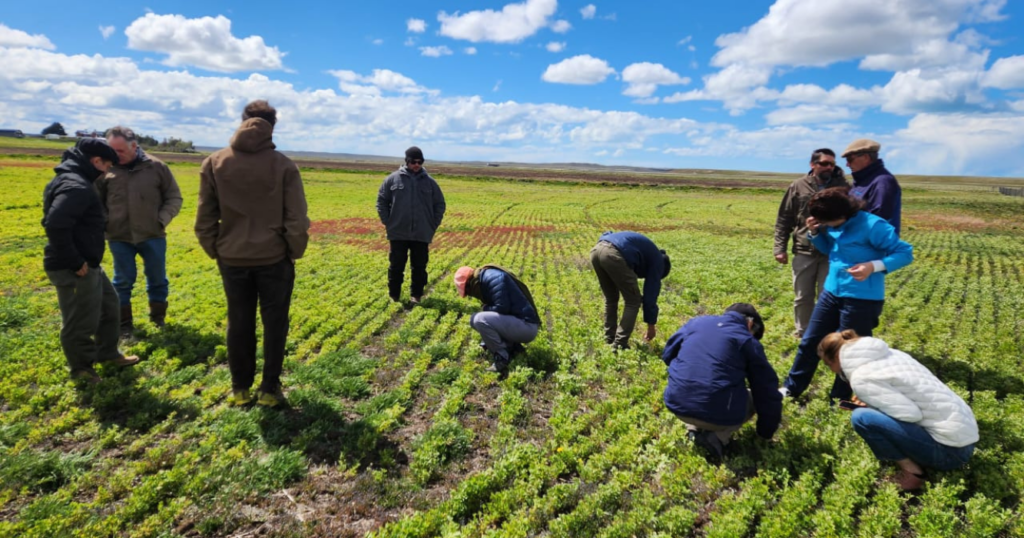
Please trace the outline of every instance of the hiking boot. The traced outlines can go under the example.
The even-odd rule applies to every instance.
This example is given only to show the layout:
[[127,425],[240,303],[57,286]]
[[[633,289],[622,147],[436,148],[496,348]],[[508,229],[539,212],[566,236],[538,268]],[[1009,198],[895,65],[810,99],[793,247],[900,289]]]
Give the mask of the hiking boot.
[[150,312],[150,320],[157,328],[164,328],[165,323],[166,314],[168,306],[168,302],[149,302]]
[[286,401],[284,396],[279,387],[273,391],[267,391],[261,390],[257,391],[258,398],[256,403],[258,405],[273,408],[285,403]]
[[925,476],[922,474],[918,475],[901,469],[899,473],[895,477],[895,481],[903,491],[913,491],[921,488],[925,483]]
[[121,367],[131,366],[137,364],[140,360],[138,356],[127,356],[121,355],[120,357],[104,362],[106,364],[114,366]]
[[691,430],[688,434],[689,439],[693,442],[695,446],[699,447],[714,457],[721,459],[724,453],[724,446],[722,442],[714,432],[703,430]]
[[121,305],[120,310],[120,336],[123,338],[128,339],[132,338],[134,330],[132,308],[131,304],[126,305]]
[[399,295],[391,294],[389,294],[389,297],[391,301],[396,302],[401,302],[401,299]]
[[503,377],[507,374],[510,362],[510,360],[501,357],[500,355],[494,354],[492,357],[492,365],[485,371],[491,372],[495,372],[499,374],[499,376]]
[[91,368],[76,371],[71,373],[71,378],[76,381],[84,382],[90,385],[95,385],[101,383],[101,377]]
[[791,393],[789,389],[785,387],[781,387],[777,390],[782,396],[784,398],[790,397]]
[[228,399],[229,404],[236,406],[242,406],[250,404],[255,400],[248,389],[233,389],[231,394]]
[[410,303],[414,305],[420,304],[422,300],[422,296],[413,296],[411,297],[410,298]]

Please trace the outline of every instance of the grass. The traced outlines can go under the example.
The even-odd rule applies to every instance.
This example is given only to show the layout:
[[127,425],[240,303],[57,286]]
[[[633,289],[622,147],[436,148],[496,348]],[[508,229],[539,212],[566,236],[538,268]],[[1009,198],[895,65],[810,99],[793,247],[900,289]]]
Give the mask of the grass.
[[[743,300],[758,305],[766,321],[765,348],[780,376],[793,358],[791,270],[771,257],[772,230],[780,189],[669,188],[441,178],[450,210],[431,250],[429,293],[421,306],[410,308],[388,301],[386,290],[387,247],[373,210],[373,196],[383,174],[308,170],[303,174],[315,231],[307,254],[298,264],[284,379],[289,406],[282,410],[230,407],[225,400],[230,388],[224,344],[225,306],[219,275],[192,236],[198,178],[197,165],[172,165],[187,202],[168,230],[171,293],[168,326],[162,331],[141,320],[137,338],[124,349],[145,359],[135,369],[102,369],[103,383],[92,389],[68,382],[57,338],[60,322],[55,295],[42,270],[41,191],[51,175],[54,158],[0,158],[0,357],[0,536],[223,536],[252,533],[268,536],[847,536],[1024,536],[1019,505],[1024,484],[1024,324],[1024,200],[978,190],[906,189],[903,234],[915,247],[916,263],[888,277],[889,294],[878,335],[917,357],[971,402],[982,432],[976,455],[965,469],[936,475],[921,495],[899,494],[889,480],[895,469],[875,461],[844,415],[825,404],[829,376],[816,376],[807,404],[785,403],[783,425],[773,442],[763,442],[745,425],[723,464],[708,463],[686,439],[685,429],[661,404],[666,369],[657,356],[666,338],[687,319]],[[604,229],[642,230],[673,255],[673,271],[664,284],[657,342],[614,355],[601,342],[601,295],[589,266],[588,251]],[[467,320],[478,305],[457,296],[450,277],[461,264],[510,266],[529,284],[545,320],[544,330],[503,381],[490,372]],[[139,282],[134,300],[137,313],[147,310]]]

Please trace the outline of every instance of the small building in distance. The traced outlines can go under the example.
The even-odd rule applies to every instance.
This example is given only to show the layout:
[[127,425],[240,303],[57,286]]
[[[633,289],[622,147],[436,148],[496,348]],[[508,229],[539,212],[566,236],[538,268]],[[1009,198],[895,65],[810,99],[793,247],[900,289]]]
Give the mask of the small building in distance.
[[20,130],[16,129],[0,129],[0,136],[4,137],[21,138],[25,137],[24,133]]

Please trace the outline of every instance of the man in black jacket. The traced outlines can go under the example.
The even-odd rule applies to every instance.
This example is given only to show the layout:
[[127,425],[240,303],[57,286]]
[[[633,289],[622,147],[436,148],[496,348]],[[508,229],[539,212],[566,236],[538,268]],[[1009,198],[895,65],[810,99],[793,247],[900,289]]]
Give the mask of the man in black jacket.
[[42,221],[48,240],[44,250],[44,269],[56,289],[62,317],[61,343],[72,377],[94,384],[101,381],[93,366],[97,363],[109,363],[119,366],[133,365],[139,360],[136,356],[126,357],[118,350],[119,325],[118,298],[110,281],[100,265],[105,249],[104,237],[106,215],[94,182],[118,160],[117,154],[105,141],[97,139],[83,139],[64,153],[61,164],[53,169],[57,175],[45,188]]
[[420,303],[428,279],[427,266],[429,259],[429,245],[444,216],[446,205],[444,197],[438,184],[423,167],[424,159],[420,148],[413,146],[406,150],[404,166],[386,178],[379,189],[376,208],[390,244],[388,279],[389,295],[394,302],[399,302],[406,264],[411,256],[411,303]]

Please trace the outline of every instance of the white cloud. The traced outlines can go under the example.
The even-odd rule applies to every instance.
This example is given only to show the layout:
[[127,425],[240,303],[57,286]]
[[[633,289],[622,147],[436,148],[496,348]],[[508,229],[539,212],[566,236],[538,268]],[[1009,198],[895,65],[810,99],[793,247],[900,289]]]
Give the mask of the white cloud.
[[906,128],[895,132],[894,148],[887,162],[903,159],[903,166],[928,173],[956,174],[965,173],[977,174],[976,165],[980,163],[998,166],[993,172],[1019,176],[1024,175],[1024,166],[1019,159],[1007,159],[1007,155],[1020,155],[1024,145],[1024,115],[1004,114],[977,115],[959,114],[920,114],[911,119]]
[[385,69],[374,69],[370,75],[361,75],[351,70],[332,70],[327,72],[339,79],[339,88],[348,94],[379,95],[384,91],[408,94],[415,94],[437,92],[423,87],[416,84],[414,80],[400,73]]
[[425,20],[419,19],[411,18],[406,21],[407,25],[407,31],[415,33],[421,33],[425,32],[427,25]]
[[550,17],[556,12],[557,0],[527,0],[524,2],[505,5],[501,11],[490,10],[470,11],[464,14],[449,14],[443,11],[438,14],[438,20],[441,24],[440,34],[448,37],[476,42],[516,43],[532,35],[549,24]]
[[589,4],[579,10],[583,19],[594,19],[597,9],[594,4]]
[[564,20],[559,20],[554,22],[551,26],[552,31],[559,33],[567,33],[572,27],[568,21]]
[[18,47],[37,48],[49,50],[55,50],[56,46],[43,34],[30,35],[26,32],[8,27],[0,22],[0,46],[11,47]]
[[495,83],[495,84],[492,89],[492,92],[498,92],[504,80],[500,79]]
[[107,26],[99,25],[99,30],[102,36],[105,40],[109,38],[116,30],[115,26],[111,25]]
[[548,66],[541,78],[546,82],[555,83],[585,85],[591,85],[600,83],[615,72],[606,61],[587,55],[578,55]]
[[231,21],[223,16],[188,19],[181,15],[159,15],[149,13],[131,23],[125,31],[130,49],[162,53],[168,56],[163,63],[170,66],[193,66],[215,72],[232,72],[258,70],[282,70],[284,54],[276,47],[268,47],[261,36],[251,36],[240,39],[231,34]]
[[996,61],[984,76],[983,81],[983,86],[1003,89],[1019,89],[1024,88],[1024,55],[1018,55],[1002,58]]
[[640,98],[650,97],[657,89],[658,85],[684,85],[690,83],[690,79],[681,77],[661,64],[646,62],[630,64],[622,72],[622,78],[628,85],[623,95]]
[[545,47],[547,51],[554,53],[562,52],[566,47],[566,42],[549,42]]
[[384,40],[380,38],[375,38],[377,39],[373,39],[371,43],[374,45],[379,46],[383,44],[384,42]]
[[403,43],[404,46],[410,47],[415,46],[416,42],[415,38],[409,35]]
[[684,45],[690,43],[692,40],[692,35],[689,35],[684,38],[679,41],[678,41],[677,45]]
[[817,105],[800,105],[792,108],[781,108],[768,113],[765,117],[768,125],[792,125],[803,124],[832,123],[856,119],[861,114],[846,107],[841,107]]
[[[771,7],[768,14],[751,26],[739,32],[720,36],[715,43],[723,49],[712,58],[712,65],[721,67],[735,63],[768,66],[823,66],[840,61],[881,54],[911,54],[917,46],[935,39],[944,39],[956,30],[969,11],[988,5],[988,11],[998,10],[990,0],[863,0],[853,3],[842,0],[777,0]],[[841,21],[841,30],[836,28],[837,21]]]
[[918,68],[946,67],[953,65],[974,69],[983,69],[988,57],[987,51],[981,52],[976,50],[978,42],[973,30],[960,34],[953,42],[945,39],[934,39],[915,44],[912,50],[905,54],[876,54],[865,57],[860,63],[860,68],[865,70],[902,71]]
[[443,45],[441,46],[425,46],[419,48],[422,56],[431,57],[435,57],[448,56],[453,54],[453,51],[448,47]]
[[478,51],[477,51],[476,47],[467,47],[464,49],[464,53],[468,55],[476,55]]

